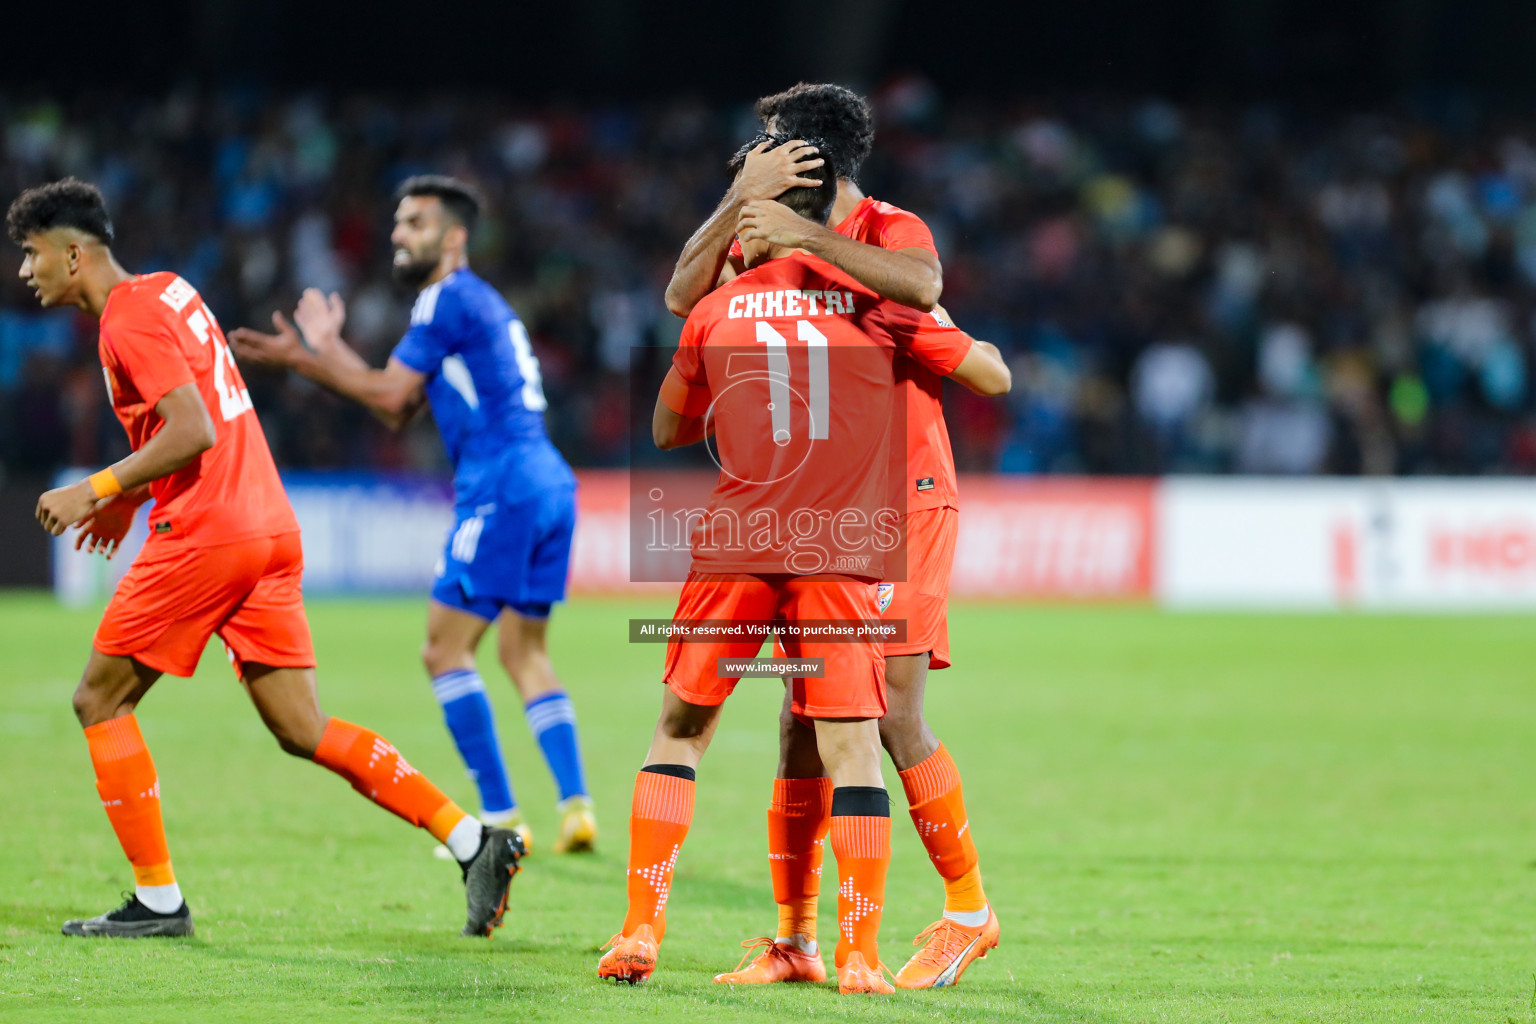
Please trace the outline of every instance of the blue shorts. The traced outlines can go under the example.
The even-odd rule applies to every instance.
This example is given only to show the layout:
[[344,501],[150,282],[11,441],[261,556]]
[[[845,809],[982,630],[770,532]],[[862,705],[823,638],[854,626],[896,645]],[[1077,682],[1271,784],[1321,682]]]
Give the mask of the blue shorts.
[[493,622],[506,607],[528,618],[547,618],[554,603],[564,600],[576,514],[575,487],[563,486],[541,491],[514,505],[495,503],[461,507],[446,544],[432,592],[433,600]]

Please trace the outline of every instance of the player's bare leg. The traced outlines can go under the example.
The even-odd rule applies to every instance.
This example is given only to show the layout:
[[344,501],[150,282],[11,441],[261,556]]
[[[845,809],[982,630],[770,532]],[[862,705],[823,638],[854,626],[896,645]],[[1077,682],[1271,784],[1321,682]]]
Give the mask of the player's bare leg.
[[186,936],[193,934],[193,922],[173,873],[162,820],[158,776],[134,715],[137,704],[163,673],[128,657],[108,655],[94,650],[73,696],[74,713],[84,729],[103,806],[135,875],[135,892],[118,908],[93,918],[65,921],[64,934],[86,937]]
[[886,668],[887,715],[880,720],[880,741],[899,772],[907,770],[930,757],[941,744],[926,721],[923,712],[930,654],[923,653],[915,655],[888,656],[885,660]]
[[475,654],[482,639],[492,623],[480,617],[449,606],[437,601],[429,601],[427,637],[422,650],[422,660],[427,671],[434,676],[455,669],[470,669],[476,666]]
[[840,993],[888,993],[894,990],[881,973],[877,936],[885,898],[885,885],[890,853],[889,799],[880,774],[879,728],[875,719],[817,719],[814,724],[817,747],[832,784],[830,840],[839,871],[838,907],[839,939],[834,957]]
[[921,947],[896,976],[897,985],[908,988],[942,987],[955,984],[968,966],[998,944],[1001,929],[982,888],[976,851],[970,832],[958,769],[927,723],[923,713],[929,653],[886,657],[888,712],[880,723],[880,739],[901,775],[912,818],[932,862],[944,880],[946,892],[944,915],[918,936],[914,943]]
[[664,691],[663,707],[646,758],[646,764],[662,763],[683,765],[696,770],[712,739],[718,725],[720,707],[716,705],[698,705],[683,701],[669,689]]
[[293,756],[313,760],[330,719],[321,709],[318,700],[315,670],[310,668],[278,668],[247,663],[243,668],[242,682],[260,717],[283,751]]
[[88,728],[120,716],[133,714],[138,703],[163,673],[128,657],[106,655],[94,649],[72,699],[73,710],[82,727]]
[[498,656],[522,699],[526,704],[562,689],[549,658],[547,643],[548,619],[527,617],[509,608],[504,610],[497,622],[498,638]]
[[811,779],[827,777],[827,772],[818,747],[816,731],[813,726],[794,715],[792,708],[792,692],[786,679],[784,699],[781,708],[779,736],[780,748],[777,777],[781,779]]
[[[526,848],[532,849],[532,838],[518,810],[499,741],[493,710],[477,667],[476,652],[491,623],[488,619],[435,600],[429,602],[426,641],[422,650],[422,660],[444,714],[446,724],[470,776],[475,783],[481,802],[480,819],[490,825],[517,830]],[[437,855],[447,858],[447,851],[440,847]]]
[[557,853],[592,851],[598,833],[579,746],[574,706],[556,676],[548,651],[548,618],[525,615],[506,607],[497,620],[498,656],[523,701],[530,731],[534,734],[559,791],[559,831],[552,848]]
[[697,767],[718,725],[719,706],[690,704],[668,689],[664,691],[663,706],[643,768],[637,774],[630,819],[630,851],[626,880],[628,907],[623,929],[609,940],[610,948],[600,960],[598,977],[633,984],[647,980],[655,969],[660,943],[665,933],[665,910],[677,856],[691,824]]
[[461,809],[420,773],[410,766],[394,747],[371,730],[325,715],[318,703],[314,668],[273,666],[245,663],[241,678],[260,716],[285,752],[314,761],[348,780],[357,792],[404,820],[431,833],[451,851],[463,870],[469,911],[462,934],[488,936],[501,923],[510,883],[523,851],[520,838],[508,830],[487,827]]

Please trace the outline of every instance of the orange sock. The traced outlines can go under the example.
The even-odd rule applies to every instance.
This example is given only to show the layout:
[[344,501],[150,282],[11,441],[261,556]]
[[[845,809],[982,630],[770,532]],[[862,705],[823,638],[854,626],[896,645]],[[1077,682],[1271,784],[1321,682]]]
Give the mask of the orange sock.
[[885,895],[886,876],[890,857],[890,817],[838,815],[831,818],[830,838],[839,874],[838,907],[839,939],[835,952],[835,965],[841,969],[851,951],[861,952],[868,966],[878,966],[878,934]]
[[[627,877],[628,909],[621,934],[629,935],[642,924],[650,924],[659,943],[665,932],[665,909],[678,853],[690,827],[694,804],[695,784],[692,768],[673,765],[652,765],[637,773],[630,820],[630,850]],[[654,767],[687,774],[668,774],[657,772]]]
[[930,858],[945,881],[946,892],[945,911],[972,912],[986,909],[987,903],[978,868],[979,858],[971,835],[958,768],[942,743],[932,755],[900,774],[910,807],[910,814]]
[[815,941],[824,843],[830,824],[832,786],[830,778],[775,779],[771,804],[767,813],[770,870],[775,901],[779,908],[778,938],[796,936]]
[[329,721],[313,757],[315,762],[342,776],[360,793],[378,805],[417,827],[425,828],[441,842],[446,842],[450,831],[468,815],[407,762],[392,745],[372,731],[334,717]]
[[134,716],[129,714],[84,729],[97,781],[97,789],[114,831],[133,868],[136,884],[140,886],[161,886],[173,884],[175,880],[164,830],[157,773]]

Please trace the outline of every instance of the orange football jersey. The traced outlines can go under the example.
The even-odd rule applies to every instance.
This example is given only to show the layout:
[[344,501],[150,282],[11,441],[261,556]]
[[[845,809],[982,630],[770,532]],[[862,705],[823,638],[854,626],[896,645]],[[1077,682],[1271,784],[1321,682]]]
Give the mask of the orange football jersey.
[[[908,512],[940,507],[958,508],[958,493],[952,451],[943,415],[941,378],[915,359],[905,356],[897,360],[897,376],[905,397],[906,460],[905,507]],[[938,255],[931,232],[919,216],[888,203],[865,196],[833,230],[853,240],[894,251],[917,247]],[[734,242],[729,254],[739,262],[742,257],[740,242]]]
[[196,384],[216,429],[216,444],[179,470],[150,483],[155,504],[150,518],[151,538],[193,546],[207,546],[295,531],[298,527],[244,383],[217,322],[194,288],[174,273],[162,272],[137,276],[112,288],[101,319],[98,348],[113,409],[135,450],[140,449],[164,424],[154,407],[169,391],[186,384]]
[[[878,511],[892,509],[890,430],[901,400],[893,362],[909,357],[937,375],[950,373],[970,349],[971,338],[933,317],[882,299],[821,258],[798,253],[756,266],[707,296],[688,316],[672,370],[688,388],[687,395],[663,392],[674,412],[690,416],[710,409],[715,433],[712,444],[722,471],[705,521],[741,529],[736,543],[722,545],[705,530],[694,534],[694,568],[706,572],[847,572],[879,579],[884,567],[879,556],[864,562],[857,553],[875,554],[875,544],[863,547]],[[754,533],[755,523],[783,523],[793,536]],[[820,546],[832,563],[797,557],[795,552]]]

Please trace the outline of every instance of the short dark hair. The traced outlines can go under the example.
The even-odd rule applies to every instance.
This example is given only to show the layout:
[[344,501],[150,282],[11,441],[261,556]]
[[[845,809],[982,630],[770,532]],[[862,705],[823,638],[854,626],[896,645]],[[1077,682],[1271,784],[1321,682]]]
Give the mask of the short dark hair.
[[473,232],[479,216],[485,204],[482,196],[478,189],[466,182],[447,175],[426,174],[407,178],[397,189],[395,195],[396,203],[408,197],[436,197],[453,218],[469,232]]
[[95,185],[69,177],[64,179],[28,189],[15,199],[9,208],[6,219],[7,232],[11,240],[19,245],[29,236],[61,227],[71,227],[91,235],[104,244],[111,245],[115,235],[102,193]]
[[[806,176],[817,175],[821,183],[817,186],[794,186],[775,197],[797,213],[818,223],[826,224],[836,197],[837,174],[828,172],[832,166],[828,163],[815,170],[805,172]],[[771,134],[759,133],[741,146],[728,163],[728,168],[735,174],[739,174],[744,164],[746,156],[760,145],[767,143],[766,152],[792,141],[804,141],[823,151],[824,142],[820,138],[793,135],[786,133]]]
[[[837,195],[837,176],[831,173],[821,173],[819,186],[795,186],[786,190],[777,197],[777,201],[785,205],[798,214],[818,224],[826,224]],[[753,141],[753,146],[764,140],[773,143],[766,148],[771,150],[798,138],[820,148],[824,143],[819,139],[779,133],[774,135],[764,135]]]
[[859,169],[872,150],[875,133],[872,111],[866,99],[844,86],[828,83],[810,83],[802,82],[782,92],[761,98],[755,103],[755,112],[765,126],[772,122],[775,134],[787,133],[788,137],[806,139],[813,136],[821,140],[821,154],[839,177],[856,181]]

